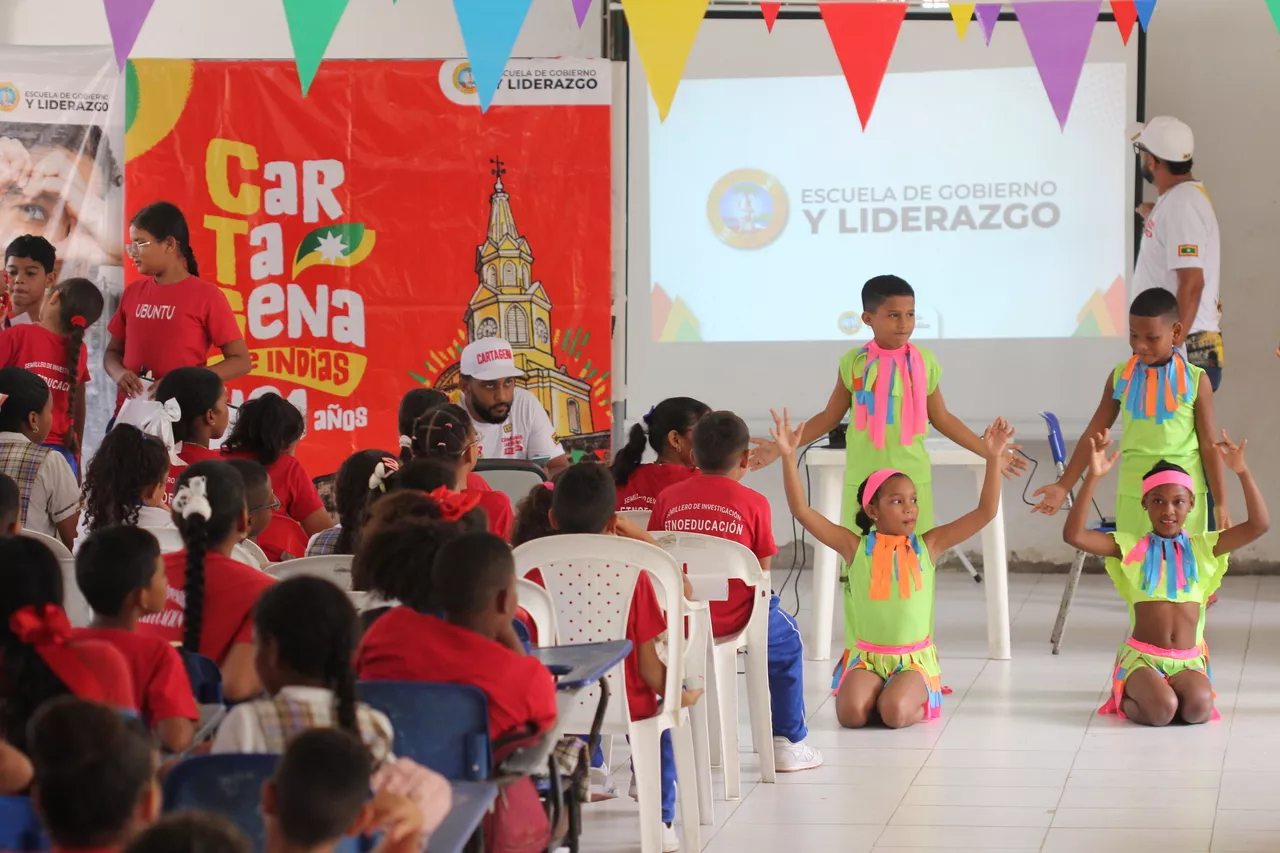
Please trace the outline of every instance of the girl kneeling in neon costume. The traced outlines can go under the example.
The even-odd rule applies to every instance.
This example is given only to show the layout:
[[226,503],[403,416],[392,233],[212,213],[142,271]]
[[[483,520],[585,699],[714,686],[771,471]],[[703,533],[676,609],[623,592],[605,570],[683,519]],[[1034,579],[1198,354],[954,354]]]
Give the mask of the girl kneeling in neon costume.
[[1092,448],[1089,471],[1068,516],[1064,531],[1064,541],[1082,551],[1106,558],[1106,569],[1130,610],[1130,639],[1120,647],[1113,676],[1111,696],[1099,713],[1118,715],[1146,725],[1163,726],[1180,717],[1185,723],[1202,723],[1216,718],[1208,650],[1203,637],[1205,606],[1225,575],[1228,554],[1258,539],[1268,530],[1269,520],[1264,500],[1244,461],[1244,443],[1233,445],[1224,430],[1215,447],[1240,480],[1245,499],[1248,520],[1227,530],[1188,535],[1183,524],[1195,505],[1194,480],[1183,468],[1161,461],[1142,480],[1142,505],[1149,516],[1153,531],[1141,536],[1123,532],[1109,533],[1087,530],[1085,522],[1097,482],[1110,471],[1120,453],[1106,454],[1113,443],[1107,429],[1090,439]]
[[955,521],[915,535],[918,513],[916,487],[907,475],[887,468],[872,473],[857,490],[859,533],[832,522],[807,505],[794,454],[805,424],[792,429],[786,410],[771,433],[784,459],[784,479],[790,512],[818,541],[836,551],[848,567],[843,583],[847,614],[853,619],[846,627],[846,650],[835,673],[837,719],[843,727],[858,728],[877,718],[889,728],[900,728],[940,716],[942,694],[941,673],[932,636],[935,589],[932,553],[942,554],[975,534],[994,518],[999,506],[1002,469],[1008,460],[1006,453],[1014,431],[1004,419],[999,419],[983,433],[986,472],[978,507]]

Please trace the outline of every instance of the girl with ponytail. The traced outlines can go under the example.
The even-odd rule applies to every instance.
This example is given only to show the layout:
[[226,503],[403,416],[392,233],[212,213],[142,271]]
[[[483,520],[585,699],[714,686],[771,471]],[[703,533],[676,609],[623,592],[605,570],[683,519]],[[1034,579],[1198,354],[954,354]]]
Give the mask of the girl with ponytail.
[[[711,409],[703,403],[688,397],[665,398],[643,417],[644,424],[635,424],[632,428],[626,445],[616,454],[612,467],[617,493],[617,510],[652,509],[660,492],[667,487],[690,478],[698,473],[693,457],[692,429]],[[646,442],[658,456],[655,463],[641,464]]]
[[340,728],[362,739],[378,765],[389,757],[394,733],[387,717],[357,701],[353,661],[360,634],[359,618],[347,595],[328,580],[301,575],[274,585],[263,594],[252,612],[255,631],[255,666],[263,689],[271,696],[234,707],[217,732],[212,752],[282,753],[294,736],[310,727]]
[[0,367],[13,366],[24,368],[41,377],[49,387],[53,402],[53,424],[43,445],[58,450],[67,460],[75,474],[79,477],[79,448],[83,433],[85,410],[85,384],[90,380],[84,343],[85,331],[101,317],[104,304],[103,296],[95,284],[85,278],[72,278],[59,283],[46,298],[38,324],[21,324],[0,335]]
[[171,502],[172,516],[185,544],[184,550],[164,555],[168,596],[163,612],[141,618],[136,630],[182,645],[183,649],[210,658],[221,668],[224,694],[229,701],[243,700],[256,694],[261,689],[254,669],[251,612],[260,594],[273,583],[271,577],[231,557],[237,544],[244,539],[250,526],[241,475],[226,461],[206,460],[183,468]]
[[447,403],[423,413],[415,422],[410,449],[415,460],[425,460],[447,467],[452,473],[452,481],[447,485],[450,490],[478,497],[479,506],[485,511],[490,532],[506,540],[510,540],[513,518],[511,500],[506,494],[487,488],[471,489],[470,479],[481,454],[479,438],[467,411],[459,406]]
[[250,353],[226,298],[217,286],[200,278],[187,223],[179,208],[167,202],[157,202],[140,209],[132,219],[126,251],[144,277],[127,285],[119,307],[108,325],[110,337],[103,365],[119,389],[117,409],[126,397],[140,396],[147,390],[141,377],[162,378],[176,368],[206,364],[210,350],[219,348],[224,359],[211,367],[225,382],[246,375],[251,369]]
[[[399,457],[402,464],[408,464],[415,456],[413,449],[413,436],[419,419],[431,410],[450,403],[448,395],[437,389],[422,387],[417,387],[405,393],[400,403],[398,411],[398,437]],[[486,491],[491,488],[483,477],[472,470],[466,474],[466,488],[477,491]]]

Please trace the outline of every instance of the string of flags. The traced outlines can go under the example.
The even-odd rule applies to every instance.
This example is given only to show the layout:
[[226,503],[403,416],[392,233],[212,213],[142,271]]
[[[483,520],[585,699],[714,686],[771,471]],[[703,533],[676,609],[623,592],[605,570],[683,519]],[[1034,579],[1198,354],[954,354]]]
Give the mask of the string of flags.
[[[971,22],[976,19],[988,47],[1007,4],[1017,18],[1059,125],[1065,127],[1103,0],[1013,0],[1009,2],[956,2],[948,5],[959,38],[965,41]],[[817,2],[818,8],[864,129],[868,125],[909,4],[908,2]],[[622,0],[622,7],[661,120],[668,115],[710,0]],[[483,112],[489,109],[533,0],[452,0]],[[303,96],[307,94],[350,0],[282,0]],[[155,0],[103,0],[118,66],[123,69]],[[1128,45],[1135,23],[1148,30],[1158,0],[1107,0],[1124,43]],[[581,29],[595,4],[607,4],[610,0],[566,0]],[[767,30],[772,34],[779,19],[782,2],[758,3]],[[1280,28],[1280,0],[1264,0],[1275,22]]]

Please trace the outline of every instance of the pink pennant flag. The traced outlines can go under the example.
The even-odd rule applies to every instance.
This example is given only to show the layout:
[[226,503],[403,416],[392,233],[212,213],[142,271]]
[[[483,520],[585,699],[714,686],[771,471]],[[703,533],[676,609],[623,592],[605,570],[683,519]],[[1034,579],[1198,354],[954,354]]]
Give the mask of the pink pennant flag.
[[573,0],[573,6],[579,28],[583,27],[592,2],[592,0]]
[[103,0],[118,67],[123,70],[143,25],[155,0]]
[[984,34],[986,45],[990,45],[995,26],[998,22],[1003,5],[1002,3],[977,3],[975,9],[977,18]]
[[781,2],[761,2],[760,5],[761,12],[769,32],[771,33],[781,8]]
[[1014,8],[1051,104],[1063,131],[1068,117],[1101,7],[1101,0],[1041,0],[1041,2],[1014,2]]

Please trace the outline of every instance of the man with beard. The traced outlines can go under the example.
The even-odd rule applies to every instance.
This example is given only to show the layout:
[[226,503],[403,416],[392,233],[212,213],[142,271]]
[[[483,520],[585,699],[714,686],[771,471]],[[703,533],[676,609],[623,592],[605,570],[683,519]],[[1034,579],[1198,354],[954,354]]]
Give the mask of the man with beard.
[[1131,293],[1139,293],[1151,287],[1161,287],[1176,294],[1184,339],[1175,340],[1176,346],[1185,346],[1188,361],[1204,369],[1215,392],[1222,381],[1223,344],[1220,326],[1220,238],[1218,222],[1206,188],[1192,176],[1194,137],[1189,126],[1172,117],[1156,117],[1130,134],[1144,179],[1155,187],[1160,197],[1154,204],[1144,203],[1137,210],[1146,219],[1140,253],[1136,261]]
[[569,465],[569,459],[556,439],[551,419],[535,395],[517,385],[516,379],[525,375],[515,364],[511,343],[500,338],[488,337],[471,342],[463,351],[460,364],[461,382],[464,404],[472,418],[484,458],[533,460],[544,464],[549,474],[554,474]]

